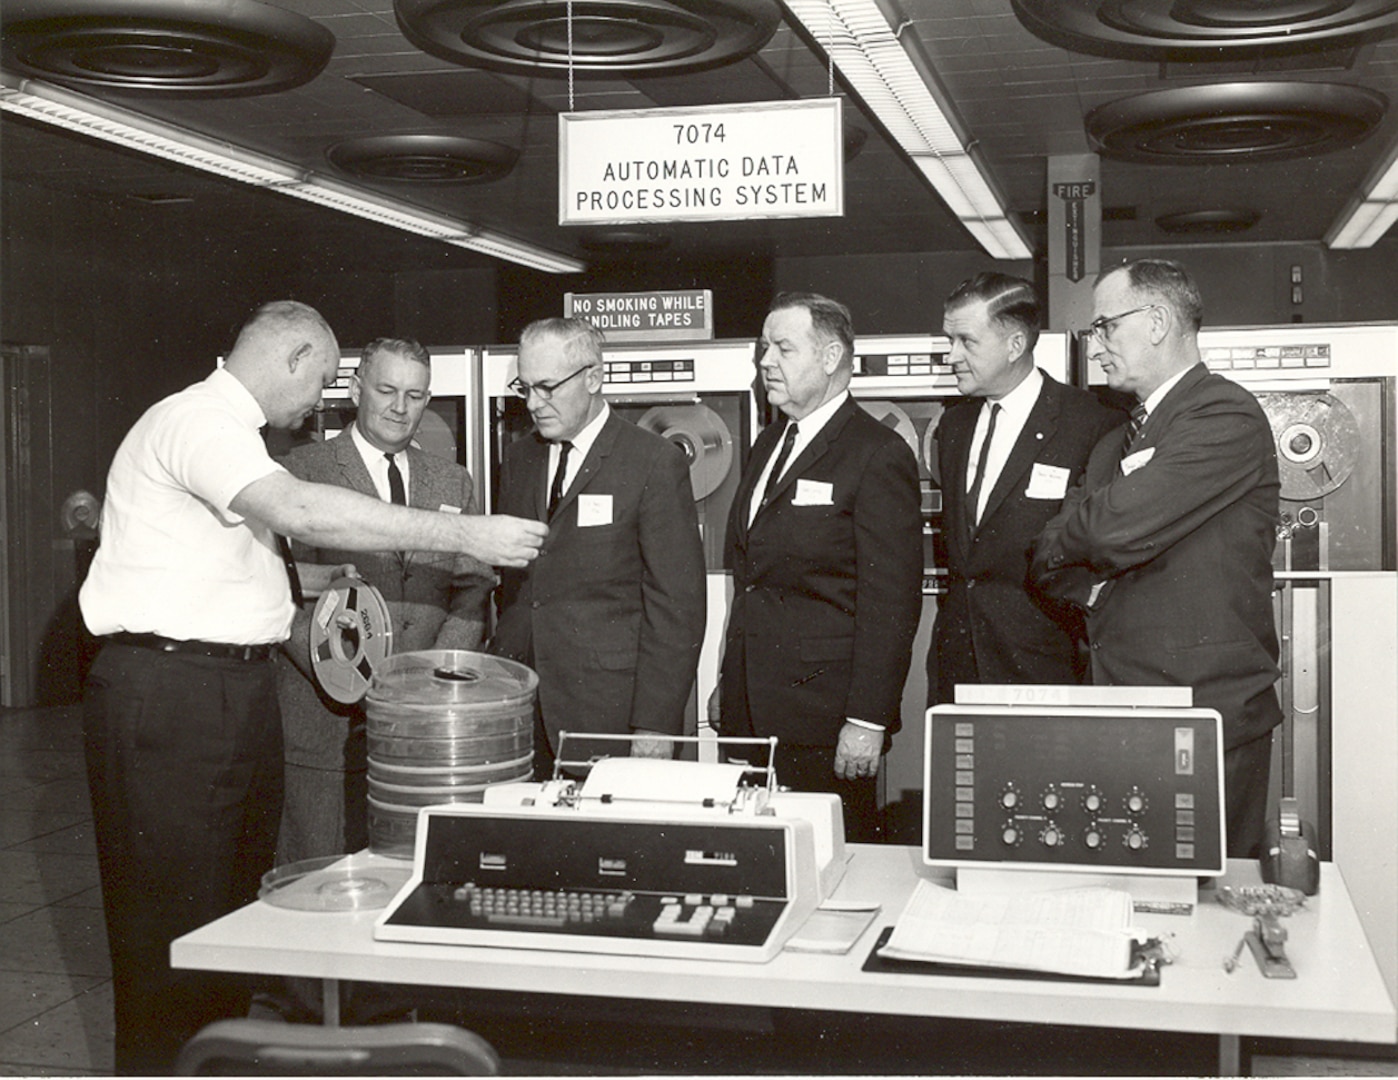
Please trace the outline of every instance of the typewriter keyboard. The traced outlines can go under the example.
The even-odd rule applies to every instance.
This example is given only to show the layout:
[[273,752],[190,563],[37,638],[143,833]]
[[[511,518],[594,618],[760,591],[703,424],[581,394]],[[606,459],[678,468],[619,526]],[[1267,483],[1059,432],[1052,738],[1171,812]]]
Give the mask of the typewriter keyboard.
[[679,939],[724,940],[744,943],[763,940],[784,908],[784,902],[757,900],[750,896],[709,893],[640,893],[623,890],[613,892],[566,889],[554,890],[483,886],[467,883],[448,887],[438,893],[445,908],[432,920],[447,925],[572,934],[639,936]]
[[469,883],[457,887],[453,892],[453,899],[466,903],[470,914],[492,925],[547,929],[560,929],[572,924],[582,925],[623,919],[634,898],[632,893],[600,893],[566,890],[555,891],[508,888],[478,887]]

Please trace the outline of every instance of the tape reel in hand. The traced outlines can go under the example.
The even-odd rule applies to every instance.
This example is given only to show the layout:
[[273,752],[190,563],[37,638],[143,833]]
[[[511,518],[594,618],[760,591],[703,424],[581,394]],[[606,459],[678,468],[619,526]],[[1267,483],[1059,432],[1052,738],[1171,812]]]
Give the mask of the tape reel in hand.
[[334,580],[317,601],[310,626],[311,663],[318,682],[328,696],[342,703],[357,703],[367,691],[374,673],[392,650],[392,623],[386,603],[376,588],[357,578],[342,577]]

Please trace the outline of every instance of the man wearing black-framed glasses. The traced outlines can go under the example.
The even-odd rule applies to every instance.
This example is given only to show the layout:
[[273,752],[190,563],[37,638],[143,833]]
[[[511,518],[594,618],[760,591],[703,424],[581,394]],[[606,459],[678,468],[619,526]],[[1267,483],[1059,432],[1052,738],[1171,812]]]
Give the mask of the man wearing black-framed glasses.
[[1282,719],[1274,684],[1280,673],[1272,603],[1272,557],[1279,514],[1278,466],[1270,424],[1256,399],[1245,388],[1206,369],[1196,342],[1203,308],[1197,288],[1184,267],[1162,260],[1141,260],[1104,272],[1094,288],[1094,318],[1083,338],[1089,357],[1100,364],[1110,386],[1136,397],[1133,421],[1104,437],[1095,447],[1084,478],[1036,542],[1031,574],[1040,587],[1086,609],[1092,682],[1110,685],[1177,685],[1193,687],[1195,706],[1217,709],[1224,721],[1228,855],[1255,857],[1264,827],[1273,729]]
[[540,402],[551,402],[554,394],[564,386],[588,370],[590,365],[585,365],[576,369],[572,374],[553,382],[542,381],[535,383],[528,383],[517,377],[509,383],[509,387],[514,393],[528,402],[532,394]]
[[[550,318],[531,323],[521,334],[516,376],[509,387],[525,401],[536,430],[507,447],[500,472],[500,508],[548,523],[549,535],[540,556],[526,572],[502,574],[497,596],[499,616],[491,651],[532,666],[539,675],[534,771],[542,778],[551,774],[559,731],[632,735],[632,756],[670,757],[692,689],[706,620],[704,559],[687,459],[674,443],[617,417],[604,400],[603,335],[583,318]],[[568,758],[617,753],[616,742],[570,742]]]

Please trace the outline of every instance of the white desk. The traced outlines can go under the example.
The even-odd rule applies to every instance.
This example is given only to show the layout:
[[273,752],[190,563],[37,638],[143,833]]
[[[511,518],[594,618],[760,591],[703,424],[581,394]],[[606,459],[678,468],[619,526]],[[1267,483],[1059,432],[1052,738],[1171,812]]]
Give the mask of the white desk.
[[[1215,1034],[1220,1037],[1220,1073],[1238,1072],[1240,1036],[1250,1036],[1393,1044],[1398,1036],[1398,1019],[1339,871],[1329,863],[1322,867],[1321,889],[1304,910],[1282,921],[1289,934],[1285,949],[1299,975],[1295,980],[1264,979],[1247,948],[1231,975],[1222,966],[1252,921],[1217,904],[1206,888],[1193,916],[1138,915],[1138,924],[1155,933],[1172,933],[1178,960],[1163,969],[1159,987],[979,977],[868,973],[860,970],[881,928],[894,922],[919,876],[950,879],[921,865],[918,849],[854,844],[848,871],[835,897],[881,901],[881,914],[847,955],[782,953],[768,964],[647,958],[374,941],[371,927],[379,912],[311,913],[254,903],[172,942],[173,967],[325,979],[327,1022],[338,1022],[338,980],[718,1004]],[[1258,882],[1255,862],[1235,861],[1224,882],[1238,885]]]

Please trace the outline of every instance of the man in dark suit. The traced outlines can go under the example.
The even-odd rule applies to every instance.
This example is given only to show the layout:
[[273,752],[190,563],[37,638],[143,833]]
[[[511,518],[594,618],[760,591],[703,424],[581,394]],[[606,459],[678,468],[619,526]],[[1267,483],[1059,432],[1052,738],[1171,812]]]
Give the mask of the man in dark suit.
[[754,445],[733,503],[726,540],[726,559],[733,572],[734,595],[721,673],[717,727],[721,735],[778,737],[775,765],[778,782],[794,790],[836,792],[842,797],[848,837],[868,842],[879,838],[876,776],[889,737],[899,729],[901,699],[920,613],[923,552],[917,463],[905,441],[858,406],[847,392],[852,372],[853,336],[849,312],[842,304],[814,294],[790,293],[777,296],[764,324],[758,364],[768,400],[784,413],[783,422],[768,425]]
[[1203,304],[1185,268],[1167,261],[1141,260],[1104,272],[1094,290],[1094,317],[1087,334],[1089,355],[1100,363],[1110,386],[1136,396],[1132,422],[1105,437],[1094,450],[1084,478],[1036,544],[1032,573],[1045,587],[1076,602],[1087,611],[1092,681],[1101,685],[1190,685],[1196,706],[1219,710],[1224,723],[1228,851],[1234,857],[1255,857],[1264,825],[1273,729],[1282,719],[1274,684],[1280,675],[1272,602],[1272,558],[1279,515],[1278,466],[1270,424],[1255,398],[1240,385],[1206,370],[1196,344]]
[[[532,323],[522,331],[514,390],[525,399],[537,430],[506,448],[500,476],[500,509],[549,523],[549,536],[539,557],[526,573],[504,573],[497,595],[499,618],[491,650],[537,670],[540,729],[536,735],[536,775],[549,775],[560,732],[629,735],[631,756],[671,757],[692,690],[706,621],[704,557],[687,461],[674,443],[619,418],[604,401],[603,335],[584,318],[551,318]],[[618,753],[615,742],[570,743],[569,756]]]
[[[334,438],[296,448],[282,462],[299,479],[348,488],[385,501],[455,514],[477,513],[472,479],[464,467],[411,445],[430,400],[430,355],[412,340],[380,338],[366,346],[349,390],[358,411],[353,425]],[[286,766],[285,800],[278,844],[278,863],[358,850],[367,844],[365,716],[362,706],[339,704],[320,689],[310,663],[309,630],[313,601],[306,601],[298,611],[278,669],[278,692],[283,720]],[[292,548],[298,562],[334,565],[352,564],[358,575],[381,592],[391,615],[393,652],[479,648],[483,638],[486,603],[496,580],[492,568],[468,556],[416,551],[352,552],[297,543]]]
[[943,327],[951,345],[950,361],[963,399],[947,408],[937,432],[947,559],[947,592],[938,602],[933,646],[927,658],[930,703],[953,702],[956,683],[1082,683],[1087,667],[1078,645],[1086,637],[1080,610],[1032,590],[1027,577],[1032,544],[1081,475],[1095,442],[1125,417],[1084,391],[1062,385],[1034,366],[1033,350],[1041,327],[1041,306],[1030,281],[997,273],[981,273],[959,285],[945,301]]

